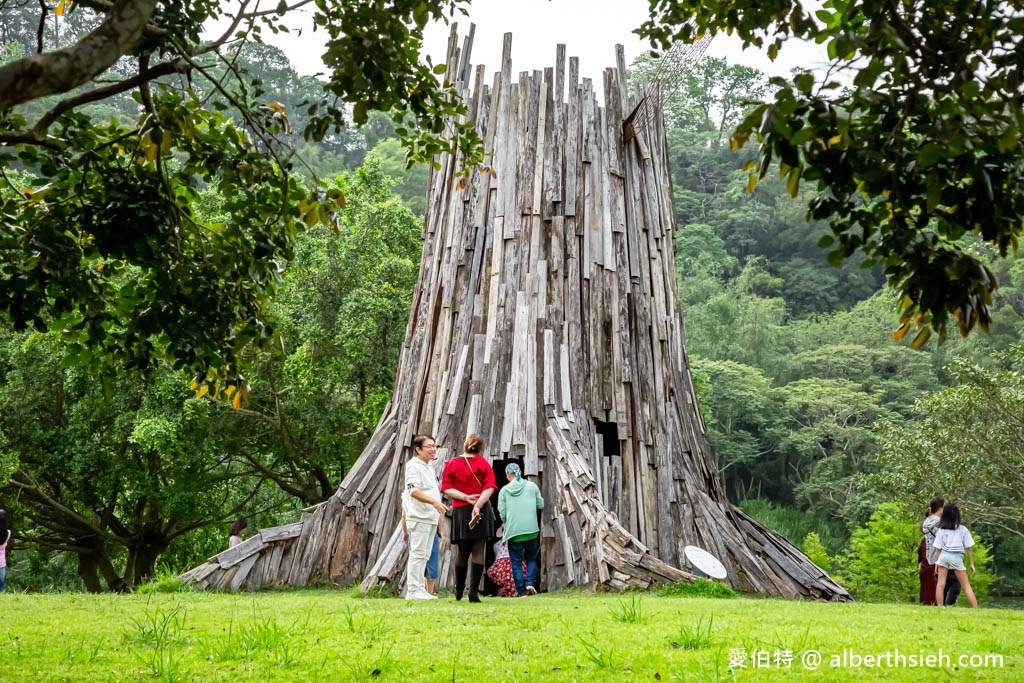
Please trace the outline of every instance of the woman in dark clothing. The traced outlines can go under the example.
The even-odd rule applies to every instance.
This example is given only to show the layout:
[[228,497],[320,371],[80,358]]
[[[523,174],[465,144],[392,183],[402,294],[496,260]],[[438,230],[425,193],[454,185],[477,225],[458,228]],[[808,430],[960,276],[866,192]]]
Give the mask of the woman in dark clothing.
[[492,466],[481,456],[485,445],[480,435],[472,434],[464,442],[464,454],[447,461],[442,472],[442,493],[452,499],[452,528],[451,543],[456,550],[455,575],[455,598],[461,600],[465,589],[467,573],[470,563],[472,567],[469,588],[469,602],[479,602],[479,586],[483,575],[487,540],[495,535],[494,515],[489,499],[497,487]]
[[921,605],[936,605],[935,580],[935,575],[934,566],[929,564],[927,556],[927,540],[923,537],[917,548],[918,560],[919,582],[920,582],[919,599]]

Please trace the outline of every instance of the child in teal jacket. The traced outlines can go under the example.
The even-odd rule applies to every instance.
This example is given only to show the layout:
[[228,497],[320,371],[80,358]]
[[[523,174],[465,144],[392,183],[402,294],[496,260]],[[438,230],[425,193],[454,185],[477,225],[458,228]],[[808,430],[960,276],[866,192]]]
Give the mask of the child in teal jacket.
[[[539,548],[539,527],[537,519],[537,511],[543,509],[544,500],[536,484],[522,478],[520,466],[512,462],[505,469],[508,484],[499,491],[498,508],[499,514],[504,523],[504,538],[507,542],[518,597],[536,594],[537,559]],[[523,566],[524,558],[526,563],[526,571],[524,577]]]

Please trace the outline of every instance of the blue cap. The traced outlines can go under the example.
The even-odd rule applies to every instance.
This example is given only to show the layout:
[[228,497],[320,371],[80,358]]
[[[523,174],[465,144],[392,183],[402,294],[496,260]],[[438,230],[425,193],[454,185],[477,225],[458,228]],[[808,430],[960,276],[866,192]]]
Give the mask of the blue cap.
[[513,462],[507,465],[505,469],[505,474],[512,474],[517,477],[521,477],[521,469],[519,465]]

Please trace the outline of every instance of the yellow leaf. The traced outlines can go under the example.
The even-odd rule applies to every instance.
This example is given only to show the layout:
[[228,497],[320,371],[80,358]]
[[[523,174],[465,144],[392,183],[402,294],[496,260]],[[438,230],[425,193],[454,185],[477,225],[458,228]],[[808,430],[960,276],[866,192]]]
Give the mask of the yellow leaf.
[[198,387],[198,381],[194,379],[190,384],[189,386],[190,390],[191,390],[195,391]]
[[911,343],[911,348],[916,350],[919,349],[927,342],[931,335],[931,330],[928,326],[922,329]]
[[911,326],[909,322],[903,322],[901,325],[893,335],[895,340],[901,340],[907,333],[910,329]]
[[201,398],[205,396],[209,391],[209,386],[204,384],[196,393],[196,398]]
[[58,17],[63,16],[65,12],[66,6],[66,0],[61,0],[57,5],[54,10],[54,15]]
[[237,387],[233,385],[230,385],[225,388],[224,392],[227,397],[232,397],[235,393],[237,391]]
[[232,400],[232,405],[236,410],[240,409],[242,396],[241,392],[237,392]]
[[748,160],[741,169],[744,171],[750,171],[755,168],[756,164],[755,160]]
[[798,167],[793,169],[790,174],[786,186],[788,192],[791,197],[795,198],[798,193],[802,169]]
[[842,139],[840,135],[836,135],[828,141],[828,145],[831,146],[840,143]]
[[146,134],[140,141],[140,146],[142,149],[144,156],[147,161],[155,161],[159,151],[158,147],[153,141],[150,135]]
[[102,271],[104,267],[104,263],[102,262],[100,262],[97,266],[97,271],[102,272]]
[[752,194],[757,185],[758,181],[756,174],[751,173],[749,176],[747,185],[746,186],[746,191],[748,194]]

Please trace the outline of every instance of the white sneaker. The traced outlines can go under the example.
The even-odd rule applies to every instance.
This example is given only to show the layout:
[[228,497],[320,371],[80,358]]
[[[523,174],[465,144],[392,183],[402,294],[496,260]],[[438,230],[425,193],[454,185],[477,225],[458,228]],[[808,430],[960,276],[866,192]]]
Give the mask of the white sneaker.
[[433,600],[438,598],[435,596],[431,595],[424,590],[418,590],[407,594],[405,598],[407,600]]

